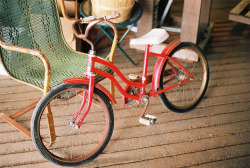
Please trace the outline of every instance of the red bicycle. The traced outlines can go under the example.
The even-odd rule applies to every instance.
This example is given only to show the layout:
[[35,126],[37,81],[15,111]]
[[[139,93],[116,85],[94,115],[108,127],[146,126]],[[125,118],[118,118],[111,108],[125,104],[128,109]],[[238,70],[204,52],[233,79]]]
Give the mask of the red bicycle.
[[[36,147],[45,158],[59,165],[74,166],[89,162],[98,156],[105,148],[109,142],[113,131],[114,123],[114,118],[111,103],[115,104],[116,100],[109,91],[95,81],[97,75],[109,78],[122,95],[123,106],[133,106],[141,103],[146,105],[140,116],[139,122],[146,125],[150,125],[155,123],[156,117],[149,115],[145,115],[146,110],[149,103],[149,97],[155,97],[159,96],[163,104],[172,111],[181,113],[186,112],[196,107],[204,95],[207,88],[209,77],[209,70],[207,61],[205,56],[201,49],[195,44],[178,40],[172,42],[165,46],[161,53],[150,52],[150,47],[155,44],[165,41],[168,35],[164,30],[158,29],[154,29],[143,37],[131,40],[132,44],[145,44],[145,51],[142,76],[130,75],[130,79],[126,78],[115,65],[110,62],[95,55],[94,47],[92,43],[87,39],[88,33],[92,26],[101,22],[108,24],[117,32],[115,25],[107,19],[112,17],[106,17],[98,19],[89,18],[76,21],[74,25],[87,20],[91,21],[88,25],[84,34],[79,34],[75,31],[76,36],[81,38],[90,43],[91,49],[88,55],[88,68],[83,79],[75,78],[65,79],[63,84],[49,91],[40,101],[35,109],[32,119],[31,128],[32,137]],[[97,68],[101,63],[118,75],[127,85],[124,89],[114,77],[112,74]],[[153,74],[147,75],[147,71],[149,55],[158,57],[154,69]],[[148,91],[144,88],[152,83],[152,89]]]

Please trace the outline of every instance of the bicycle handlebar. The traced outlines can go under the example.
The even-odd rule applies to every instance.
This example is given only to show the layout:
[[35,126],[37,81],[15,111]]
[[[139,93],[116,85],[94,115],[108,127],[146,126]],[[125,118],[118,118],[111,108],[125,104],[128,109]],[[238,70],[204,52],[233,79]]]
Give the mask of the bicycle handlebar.
[[[79,38],[87,42],[91,45],[91,50],[94,50],[94,46],[92,42],[91,41],[87,39],[89,32],[90,29],[96,24],[101,22],[105,22],[107,24],[111,26],[111,27],[114,31],[115,36],[118,37],[118,32],[116,27],[114,23],[113,23],[108,20],[114,19],[120,17],[120,13],[115,13],[117,14],[114,14],[102,17],[97,19],[93,16],[91,16],[83,18],[77,20],[72,24],[72,28],[73,32],[77,38]],[[75,28],[75,25],[78,23],[87,23],[85,22],[89,22],[88,26],[86,27],[85,34],[79,34]]]

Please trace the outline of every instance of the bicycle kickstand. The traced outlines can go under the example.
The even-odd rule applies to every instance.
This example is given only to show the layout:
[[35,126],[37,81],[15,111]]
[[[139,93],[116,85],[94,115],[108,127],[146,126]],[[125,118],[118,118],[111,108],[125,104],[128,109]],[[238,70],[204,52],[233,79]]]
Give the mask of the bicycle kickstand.
[[156,118],[155,116],[147,114],[146,116],[145,113],[148,107],[149,103],[149,97],[145,97],[144,100],[145,104],[144,102],[145,106],[139,120],[140,123],[145,125],[149,126],[155,123],[157,119]]

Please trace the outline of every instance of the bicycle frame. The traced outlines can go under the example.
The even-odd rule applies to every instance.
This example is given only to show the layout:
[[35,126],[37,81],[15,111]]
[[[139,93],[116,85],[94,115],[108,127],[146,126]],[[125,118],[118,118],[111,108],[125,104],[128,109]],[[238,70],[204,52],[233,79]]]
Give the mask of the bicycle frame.
[[[105,60],[96,57],[91,51],[88,57],[88,66],[86,74],[84,79],[74,78],[64,80],[64,82],[70,84],[77,83],[81,83],[88,84],[89,88],[88,87],[88,92],[87,99],[92,100],[93,91],[95,86],[106,94],[109,99],[116,103],[112,95],[107,93],[108,91],[101,86],[95,84],[95,73],[103,76],[109,79],[113,82],[115,86],[123,96],[137,101],[141,103],[144,101],[142,99],[144,95],[151,96],[155,96],[161,93],[165,92],[186,82],[191,78],[193,78],[193,74],[190,74],[188,70],[186,69],[174,59],[168,56],[172,52],[174,48],[180,44],[180,40],[176,40],[167,45],[167,47],[163,50],[162,54],[152,53],[154,52],[149,52],[150,45],[146,45],[145,50],[143,68],[142,77],[134,80],[130,81],[124,76],[116,66],[109,62]],[[187,78],[180,81],[168,87],[161,90],[157,91],[160,81],[160,77],[164,64],[167,60],[171,61],[181,68],[187,75]],[[95,63],[99,63],[109,67],[118,75],[121,80],[127,84],[127,86],[124,90],[117,80],[112,75],[97,68],[95,68]],[[154,70],[153,74],[147,76],[147,72],[148,62],[149,55],[156,57],[158,57]],[[87,106],[83,115],[76,125],[76,126],[80,127],[90,108],[92,101],[88,101]],[[131,95],[125,90],[128,86],[140,88],[140,93],[136,95]],[[145,87],[152,82],[152,88],[149,92],[145,93]],[[73,117],[78,116],[85,103],[85,100],[82,100],[82,104],[76,115]],[[167,75],[171,73],[167,72],[163,74]],[[175,71],[174,67],[171,72]],[[173,64],[168,63],[173,67]],[[82,97],[85,99],[86,95]]]

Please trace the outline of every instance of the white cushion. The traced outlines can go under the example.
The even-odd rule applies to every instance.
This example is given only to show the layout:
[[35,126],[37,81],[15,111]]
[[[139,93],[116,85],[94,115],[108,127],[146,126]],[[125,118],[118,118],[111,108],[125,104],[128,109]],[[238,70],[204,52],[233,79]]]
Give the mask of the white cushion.
[[[149,49],[150,52],[161,54],[161,53],[163,50],[167,45],[167,44],[162,43],[160,44],[156,44],[151,46]],[[144,51],[145,51],[145,45],[138,45],[130,44],[130,48],[133,48],[137,50]]]

